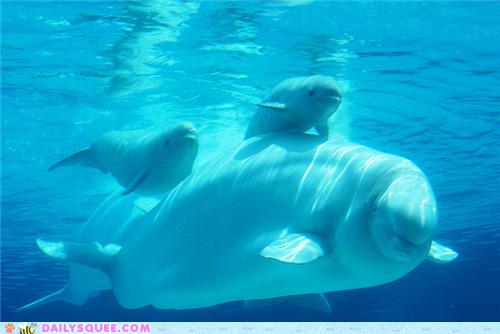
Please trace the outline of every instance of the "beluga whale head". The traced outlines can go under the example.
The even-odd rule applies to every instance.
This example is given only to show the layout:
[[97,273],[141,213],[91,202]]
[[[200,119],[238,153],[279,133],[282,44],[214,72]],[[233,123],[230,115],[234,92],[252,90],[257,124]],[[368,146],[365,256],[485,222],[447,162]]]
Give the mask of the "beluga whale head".
[[[335,286],[347,289],[372,286],[396,280],[408,273],[429,256],[438,221],[436,200],[428,180],[420,169],[408,160],[386,154],[374,153],[354,148],[350,152],[342,151],[345,157],[337,163],[338,176],[331,180],[324,178],[323,183],[329,182],[335,185],[327,196],[332,196],[322,204],[316,205],[317,216],[330,227],[328,240],[331,251],[330,255],[333,267],[343,268],[343,274],[338,276],[338,271],[332,271],[332,277],[349,277],[335,282]],[[322,203],[321,197],[317,202]]]
[[183,122],[173,127],[163,131],[153,140],[154,144],[150,146],[151,152],[147,152],[146,156],[148,159],[146,168],[148,171],[147,175],[142,182],[147,187],[153,189],[172,189],[178,182],[186,177],[191,173],[193,165],[198,153],[198,147],[199,145],[197,131],[193,124],[189,122]]
[[312,113],[318,116],[320,120],[326,120],[336,112],[342,100],[342,95],[338,86],[334,78],[329,76],[319,75],[315,75],[306,78],[303,83],[303,87],[298,86],[300,92],[298,95],[297,108],[306,108]]
[[374,203],[372,209],[371,233],[377,247],[386,256],[396,261],[409,262],[424,257],[428,251],[437,226],[437,207],[434,198],[427,185],[417,178],[411,177],[401,177],[393,181],[390,185]]
[[329,117],[333,115],[338,108],[342,99],[342,95],[335,79],[331,76],[319,75],[315,75],[307,77],[297,77],[288,79],[281,82],[276,86],[264,100],[264,108],[268,102],[277,108],[282,105],[282,108],[293,118],[294,122],[308,124],[317,124],[325,122]]
[[164,131],[164,148],[167,150],[178,149],[182,149],[192,151],[196,154],[198,147],[198,138],[197,131],[193,124],[189,122],[182,122],[182,123],[170,130]]
[[156,146],[159,151],[157,154],[164,157],[165,162],[176,160],[178,164],[185,160],[187,165],[192,165],[197,155],[199,146],[197,130],[191,122],[182,122],[176,126],[165,130],[158,139],[158,145]]

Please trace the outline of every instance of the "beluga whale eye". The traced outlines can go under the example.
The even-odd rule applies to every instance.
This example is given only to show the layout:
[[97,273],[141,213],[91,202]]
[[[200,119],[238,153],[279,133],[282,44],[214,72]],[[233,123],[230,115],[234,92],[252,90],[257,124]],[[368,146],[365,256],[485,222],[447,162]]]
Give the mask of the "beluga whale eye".
[[165,146],[168,146],[169,145],[169,141],[168,138],[165,142]]
[[311,97],[315,95],[315,93],[314,89],[310,89],[308,93],[309,97],[310,95]]

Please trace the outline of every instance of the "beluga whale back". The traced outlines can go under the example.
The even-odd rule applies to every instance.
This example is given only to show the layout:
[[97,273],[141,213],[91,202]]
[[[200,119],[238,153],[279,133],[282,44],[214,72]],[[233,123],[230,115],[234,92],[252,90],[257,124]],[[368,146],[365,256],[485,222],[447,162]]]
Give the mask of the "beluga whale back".
[[135,192],[142,194],[156,194],[165,193],[170,190],[190,174],[198,151],[198,139],[196,130],[190,122],[184,122],[174,127],[160,131],[137,130],[133,131],[114,131],[106,133],[90,146],[58,162],[50,167],[49,171],[64,166],[78,164],[99,169],[105,173],[109,173],[125,188],[123,195]]
[[329,131],[327,122],[329,117],[333,115],[341,103],[342,95],[338,86],[334,78],[329,76],[317,75],[306,77],[297,77],[288,79],[281,82],[257,105],[260,108],[255,113],[251,119],[246,132],[245,138],[248,138],[268,133],[288,131],[303,132],[314,127],[319,135],[323,137],[328,137]]
[[[87,269],[85,291],[111,288],[121,306],[134,309],[148,305],[164,309],[184,309],[205,307],[237,300],[258,300],[300,295],[315,296],[327,292],[375,286],[396,280],[409,272],[427,258],[443,263],[453,260],[458,254],[433,241],[437,225],[437,205],[431,186],[422,171],[409,160],[358,145],[325,141],[317,136],[298,133],[276,133],[246,140],[236,151],[227,152],[207,167],[198,169],[168,194],[163,202],[148,213],[133,213],[133,200],[119,196],[104,204],[84,228],[84,237],[73,243],[38,240],[40,250],[52,257]],[[33,307],[48,301],[61,300],[76,303],[71,292],[82,276],[71,279],[64,290],[27,305]],[[111,219],[116,213],[132,212],[119,219]],[[323,303],[324,298],[311,298]]]

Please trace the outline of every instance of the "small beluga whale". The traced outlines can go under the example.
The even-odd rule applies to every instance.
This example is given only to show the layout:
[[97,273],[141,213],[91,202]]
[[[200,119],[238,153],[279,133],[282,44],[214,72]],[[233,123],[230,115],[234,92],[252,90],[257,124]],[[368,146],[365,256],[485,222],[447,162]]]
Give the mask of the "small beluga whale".
[[109,173],[125,188],[123,195],[135,192],[142,194],[159,194],[168,192],[191,173],[194,162],[198,152],[198,139],[195,127],[190,122],[184,122],[172,128],[159,131],[138,130],[128,131],[112,131],[105,134],[87,148],[65,158],[50,167],[49,171],[65,166],[78,164],[99,169],[105,173]]
[[37,240],[38,246],[47,255],[70,264],[70,279],[64,288],[21,308],[26,309],[57,300],[81,305],[96,290],[112,289],[122,307],[133,309],[150,305],[162,309],[186,309],[207,307],[232,301],[245,300],[248,309],[268,304],[275,304],[287,297],[302,305],[328,312],[331,308],[322,293],[375,286],[396,280],[407,274],[427,258],[443,264],[454,260],[459,254],[433,240],[437,225],[437,204],[431,187],[424,173],[412,161],[355,144],[326,141],[318,136],[298,133],[275,133],[246,140],[234,151],[227,152],[204,168],[199,168],[166,195],[162,202],[147,212],[135,208],[139,195],[123,197],[115,193],[96,210],[74,242]]
[[281,82],[258,104],[259,110],[256,111],[251,119],[245,134],[245,139],[256,136],[268,133],[288,131],[305,132],[314,126],[319,136],[327,138],[329,134],[328,120],[335,112],[338,108],[342,99],[342,95],[338,86],[334,78],[329,76],[317,75],[306,77],[297,77],[288,79]]

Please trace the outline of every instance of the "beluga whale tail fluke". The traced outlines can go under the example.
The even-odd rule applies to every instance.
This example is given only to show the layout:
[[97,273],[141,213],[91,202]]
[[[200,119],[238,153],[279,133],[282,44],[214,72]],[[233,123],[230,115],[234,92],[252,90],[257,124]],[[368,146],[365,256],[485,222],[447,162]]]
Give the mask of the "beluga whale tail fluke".
[[60,301],[65,301],[65,288],[62,288],[62,289],[43,297],[23,306],[16,309],[13,311],[18,312],[25,311],[31,309],[50,303]]
[[[45,254],[54,259],[68,263],[74,263],[103,271],[105,274],[109,269],[114,257],[120,252],[121,246],[114,244],[109,244],[104,247],[96,242],[87,243],[69,242],[53,242],[45,241],[37,238],[36,242],[38,246]],[[30,309],[49,303],[60,301],[64,301],[75,304],[80,305],[86,301],[88,294],[84,288],[78,291],[78,288],[67,286],[55,292],[19,308],[15,311],[24,311]]]
[[125,188],[123,195],[135,192],[142,194],[159,194],[168,192],[191,173],[194,162],[198,152],[198,139],[195,127],[190,122],[184,122],[172,128],[160,131],[137,130],[133,131],[113,131],[103,135],[89,147],[67,157],[48,168],[50,172],[60,167],[74,165],[81,165],[98,169],[105,173],[109,173]]
[[263,101],[257,104],[259,108],[252,117],[246,131],[245,139],[264,134],[269,133],[289,131],[300,132],[304,132],[313,127],[314,127],[319,135],[327,139],[329,134],[328,119],[337,111],[342,99],[342,95],[338,86],[334,78],[329,76],[317,75],[306,77],[297,77],[288,79],[281,82],[265,97]]
[[97,292],[110,289],[111,285],[109,275],[112,271],[112,266],[122,249],[119,244],[123,241],[118,237],[128,228],[133,228],[146,214],[143,203],[138,206],[137,202],[148,201],[152,198],[133,194],[129,196],[121,196],[120,191],[116,191],[103,201],[86,222],[75,241],[49,241],[41,239],[36,239],[37,246],[47,256],[54,260],[68,264],[69,268],[69,280],[63,288],[17,309],[17,311],[25,311],[49,303],[61,301],[76,305],[83,305],[86,300]]

